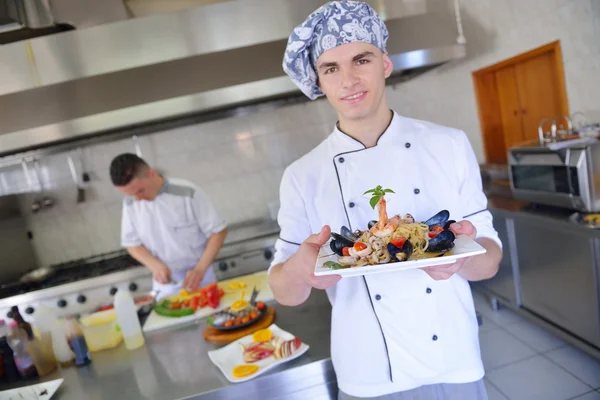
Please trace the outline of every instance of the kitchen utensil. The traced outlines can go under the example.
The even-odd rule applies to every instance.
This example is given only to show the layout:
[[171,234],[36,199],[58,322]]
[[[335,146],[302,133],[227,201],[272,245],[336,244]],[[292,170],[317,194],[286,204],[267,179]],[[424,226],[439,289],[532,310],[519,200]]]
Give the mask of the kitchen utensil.
[[80,321],[89,352],[95,352],[116,347],[122,342],[123,338],[122,332],[118,327],[116,311],[113,309],[92,314],[86,317],[80,319]]
[[39,282],[50,277],[56,272],[54,268],[48,267],[42,267],[31,271],[22,276],[19,280],[22,282]]
[[[30,191],[33,192],[35,191],[32,181],[28,166],[26,161],[22,159],[21,164]],[[37,213],[41,208],[42,207],[41,203],[38,199],[34,199],[31,205],[31,209],[33,213]]]
[[68,155],[67,158],[72,178],[77,188],[77,203],[81,203],[85,201],[85,191],[81,184],[80,184],[77,172],[72,158],[71,155]]

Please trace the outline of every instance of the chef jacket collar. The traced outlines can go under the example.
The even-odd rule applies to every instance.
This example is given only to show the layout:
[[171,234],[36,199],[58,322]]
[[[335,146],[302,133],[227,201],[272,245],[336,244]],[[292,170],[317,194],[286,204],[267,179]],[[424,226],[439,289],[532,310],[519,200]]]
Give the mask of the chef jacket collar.
[[[335,148],[334,149],[337,154],[342,153],[364,150],[368,148],[363,143],[352,137],[339,129],[339,122],[336,124],[333,132]],[[393,112],[392,118],[387,128],[381,135],[377,141],[376,146],[380,146],[393,143],[399,140],[402,132],[401,130],[402,119],[394,110]]]

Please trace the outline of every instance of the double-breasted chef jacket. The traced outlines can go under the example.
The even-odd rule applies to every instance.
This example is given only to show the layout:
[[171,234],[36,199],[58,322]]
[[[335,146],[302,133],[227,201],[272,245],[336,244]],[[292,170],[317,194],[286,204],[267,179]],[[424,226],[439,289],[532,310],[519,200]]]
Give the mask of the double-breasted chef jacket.
[[[369,220],[377,220],[377,211],[369,205],[369,197],[363,193],[379,185],[396,193],[386,195],[388,216],[410,213],[419,221],[424,221],[443,209],[449,209],[451,220],[468,220],[477,228],[477,238],[487,237],[502,246],[487,207],[487,199],[483,192],[479,166],[471,146],[464,132],[428,122],[403,117],[394,112],[391,122],[374,147],[368,148],[337,128],[317,147],[287,168],[281,182],[278,220],[281,230],[271,267],[287,260],[307,237],[329,224],[335,233],[344,225],[352,229],[366,229]],[[457,273],[447,280],[435,281],[420,269],[344,278],[326,291],[332,306],[331,335],[331,356],[340,389],[350,395],[360,397],[377,396],[437,383],[460,383],[476,381],[484,376],[478,338],[478,326],[469,282]]]

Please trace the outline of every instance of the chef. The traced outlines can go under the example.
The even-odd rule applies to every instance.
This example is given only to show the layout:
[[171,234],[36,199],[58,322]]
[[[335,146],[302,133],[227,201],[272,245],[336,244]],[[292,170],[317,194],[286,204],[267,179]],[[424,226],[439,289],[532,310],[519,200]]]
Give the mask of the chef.
[[174,293],[183,288],[193,290],[216,281],[212,265],[223,243],[227,233],[226,224],[201,188],[184,180],[161,176],[142,159],[134,154],[121,154],[113,159],[110,166],[111,182],[124,194],[121,231],[121,242],[131,256],[153,272],[153,289],[159,291],[159,299]]
[[[319,8],[290,34],[282,66],[294,83],[312,100],[324,95],[337,112],[338,121],[330,136],[310,152],[287,168],[281,181],[279,222],[281,231],[269,275],[270,284],[279,303],[293,307],[304,302],[313,288],[325,289],[332,306],[331,335],[331,358],[337,377],[340,399],[376,398],[381,399],[443,399],[472,400],[487,399],[478,338],[478,326],[469,282],[490,278],[497,272],[502,252],[482,188],[478,164],[465,133],[459,130],[401,116],[389,108],[386,97],[385,80],[392,73],[392,63],[386,52],[387,30],[384,23],[370,6],[363,2],[332,1]],[[370,220],[379,219],[364,192],[379,185],[395,191],[386,196],[389,216],[409,213],[422,222],[442,209],[448,209],[456,222],[450,227],[455,233],[471,237],[487,250],[486,254],[459,260],[454,264],[341,279],[339,275],[316,277],[313,273],[319,250],[329,239],[331,228],[339,232],[341,226],[364,230]]]

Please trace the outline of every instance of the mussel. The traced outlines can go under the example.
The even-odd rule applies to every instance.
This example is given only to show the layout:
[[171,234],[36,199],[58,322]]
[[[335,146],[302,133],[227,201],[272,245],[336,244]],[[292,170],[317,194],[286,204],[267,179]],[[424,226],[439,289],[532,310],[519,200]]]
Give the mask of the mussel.
[[397,247],[391,243],[388,242],[387,249],[390,254],[392,261],[405,261],[410,258],[413,252],[413,247],[412,243],[408,240],[406,240],[401,248]]
[[453,248],[454,244],[455,236],[453,232],[449,230],[444,230],[429,240],[429,244],[427,250],[429,252],[445,252]]
[[340,256],[343,256],[343,247],[352,247],[355,242],[339,234],[332,232],[331,235],[332,240],[330,242],[330,247],[333,252]]
[[359,237],[356,233],[353,233],[350,229],[345,226],[342,226],[340,232],[341,236],[342,236],[347,239],[348,239],[353,242],[357,241]]
[[436,226],[440,226],[446,229],[446,224],[447,224],[449,220],[450,214],[448,210],[442,210],[430,218],[427,221],[423,222],[428,225],[430,230],[434,228]]

